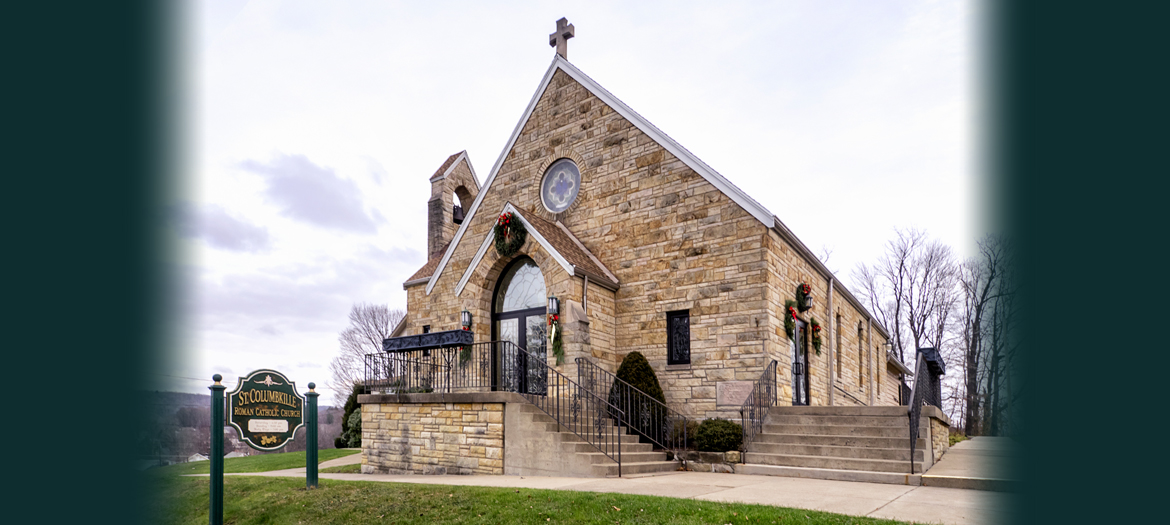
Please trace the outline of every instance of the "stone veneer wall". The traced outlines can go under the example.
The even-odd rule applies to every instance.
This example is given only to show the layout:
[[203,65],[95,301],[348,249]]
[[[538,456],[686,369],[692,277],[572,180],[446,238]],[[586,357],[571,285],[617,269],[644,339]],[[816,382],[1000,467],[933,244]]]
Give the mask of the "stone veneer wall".
[[933,454],[933,461],[937,462],[949,448],[949,427],[946,423],[939,419],[933,417],[929,418],[930,424],[930,436]]
[[504,431],[503,427],[504,403],[447,403],[368,403],[362,405],[362,473],[403,474],[503,474]]

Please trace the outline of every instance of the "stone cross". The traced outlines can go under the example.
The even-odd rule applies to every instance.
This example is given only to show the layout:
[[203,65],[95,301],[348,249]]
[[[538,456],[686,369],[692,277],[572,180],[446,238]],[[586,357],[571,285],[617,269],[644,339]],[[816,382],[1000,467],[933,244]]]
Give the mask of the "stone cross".
[[574,26],[568,23],[566,18],[563,17],[557,21],[557,31],[549,35],[549,45],[557,47],[557,54],[567,60],[567,40],[574,37]]

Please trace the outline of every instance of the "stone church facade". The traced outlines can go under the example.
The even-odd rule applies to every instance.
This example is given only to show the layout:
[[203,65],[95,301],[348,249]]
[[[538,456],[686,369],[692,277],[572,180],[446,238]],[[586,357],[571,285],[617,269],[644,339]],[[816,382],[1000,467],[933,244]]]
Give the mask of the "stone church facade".
[[[629,352],[640,351],[654,368],[670,407],[692,418],[739,417],[738,405],[720,396],[721,386],[757,379],[772,360],[777,362],[778,405],[898,405],[900,375],[909,372],[885,350],[890,335],[845,287],[775,215],[640,116],[558,54],[553,61],[502,154],[481,183],[465,152],[450,156],[431,177],[432,190],[428,203],[428,262],[404,283],[408,298],[406,318],[395,328],[393,336],[461,329],[461,312],[470,311],[475,342],[517,338],[517,326],[529,326],[523,345],[544,335],[529,318],[501,310],[502,296],[522,274],[543,282],[543,294],[559,298],[565,360],[556,369],[576,378],[574,359],[582,356],[613,372]],[[497,217],[509,211],[528,229],[527,242],[512,256],[502,258],[492,245]],[[811,287],[811,309],[799,312],[798,331],[791,339],[785,331],[786,306],[803,282]],[[821,325],[821,351],[812,348],[809,325],[815,319]],[[549,363],[555,363],[551,345],[543,345]]]

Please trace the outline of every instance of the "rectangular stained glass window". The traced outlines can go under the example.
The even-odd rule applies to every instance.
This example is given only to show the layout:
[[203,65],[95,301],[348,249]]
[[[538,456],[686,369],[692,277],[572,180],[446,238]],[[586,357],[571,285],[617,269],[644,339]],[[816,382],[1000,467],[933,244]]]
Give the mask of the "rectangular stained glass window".
[[689,309],[681,311],[667,312],[667,358],[667,364],[671,365],[680,364],[690,364],[690,358]]

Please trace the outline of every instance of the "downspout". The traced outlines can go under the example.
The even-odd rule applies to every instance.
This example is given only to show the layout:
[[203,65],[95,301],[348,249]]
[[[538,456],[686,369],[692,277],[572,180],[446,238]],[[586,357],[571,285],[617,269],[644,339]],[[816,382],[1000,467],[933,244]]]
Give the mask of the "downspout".
[[833,301],[834,279],[831,275],[828,280],[828,285],[826,322],[830,327],[829,333],[830,347],[831,349],[828,356],[828,379],[827,383],[828,389],[828,406],[835,406],[835,390],[833,381],[834,377],[834,354],[840,350],[835,345],[836,337],[833,319]]
[[869,405],[874,407],[875,401],[874,372],[874,365],[875,359],[873,354],[872,339],[872,319],[867,317],[866,322],[866,353],[868,357],[868,373]]

